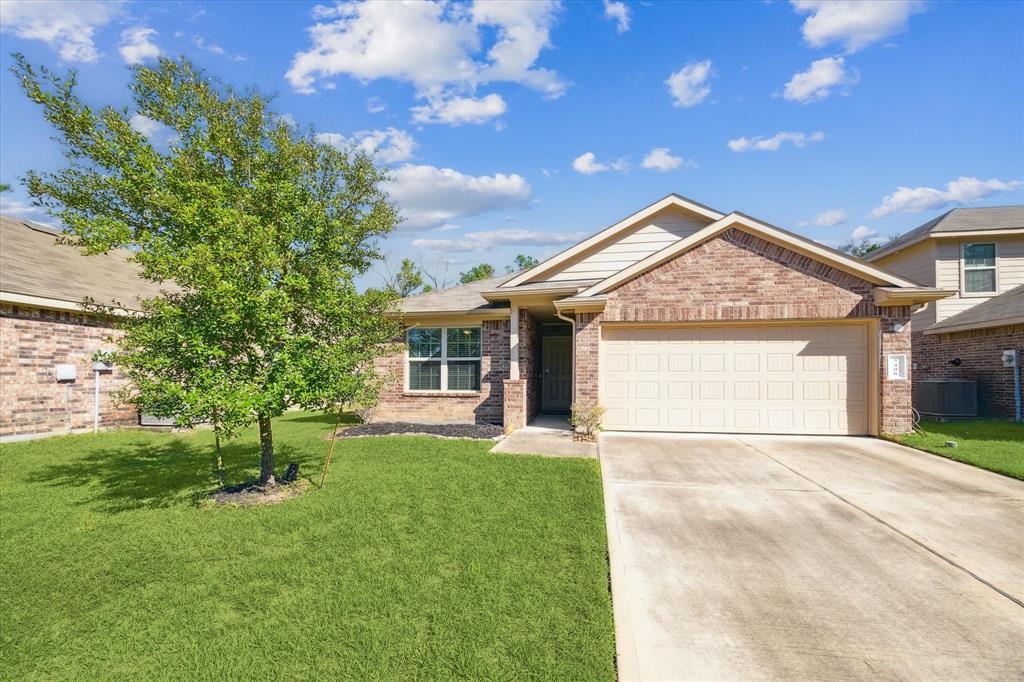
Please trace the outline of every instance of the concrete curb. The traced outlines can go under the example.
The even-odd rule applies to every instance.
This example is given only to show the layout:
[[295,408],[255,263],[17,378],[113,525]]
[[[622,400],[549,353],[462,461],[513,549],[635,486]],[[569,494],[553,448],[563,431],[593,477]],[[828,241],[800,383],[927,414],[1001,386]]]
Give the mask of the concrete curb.
[[640,671],[634,632],[631,601],[626,585],[624,556],[620,549],[620,532],[611,487],[610,474],[601,455],[601,443],[603,436],[599,436],[596,449],[601,468],[602,483],[608,541],[608,554],[616,646],[617,679],[621,682],[632,682],[640,680]]

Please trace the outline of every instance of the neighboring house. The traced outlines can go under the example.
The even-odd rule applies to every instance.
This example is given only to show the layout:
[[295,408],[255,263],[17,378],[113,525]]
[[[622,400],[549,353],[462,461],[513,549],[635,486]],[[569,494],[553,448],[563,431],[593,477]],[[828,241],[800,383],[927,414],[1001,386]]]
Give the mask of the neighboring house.
[[865,257],[867,261],[925,285],[951,291],[951,295],[914,312],[912,340],[916,380],[949,377],[977,380],[979,409],[984,415],[1011,419],[1015,414],[1014,373],[1021,370],[1002,366],[1003,350],[1016,350],[1024,354],[1024,206],[954,209],[901,236]]
[[603,428],[616,430],[854,434],[900,433],[911,429],[911,307],[948,295],[740,213],[723,213],[672,194],[527,271],[403,299],[401,312],[407,329],[405,352],[379,360],[391,379],[382,394],[376,419],[502,422],[508,430],[523,426],[539,412],[568,412],[571,402],[599,402],[607,409]]
[[[77,248],[57,243],[58,231],[13,217],[0,216],[0,413],[0,439],[7,440],[51,434],[92,430],[96,413],[96,377],[93,367],[93,353],[114,348],[107,340],[115,332],[104,319],[83,312],[81,304],[87,296],[103,304],[117,302],[127,309],[137,309],[139,298],[157,295],[157,286],[138,277],[138,267],[128,261],[127,251],[84,257]],[[116,367],[100,375],[99,428],[138,424],[138,415],[133,405],[114,405],[110,393],[124,386],[125,380]]]

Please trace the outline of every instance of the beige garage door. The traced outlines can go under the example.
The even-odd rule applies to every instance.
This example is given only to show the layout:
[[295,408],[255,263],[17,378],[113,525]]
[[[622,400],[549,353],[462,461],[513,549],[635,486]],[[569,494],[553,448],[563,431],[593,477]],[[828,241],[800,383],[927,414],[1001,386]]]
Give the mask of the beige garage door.
[[601,402],[607,409],[603,427],[611,430],[819,434],[866,434],[869,430],[869,326],[865,324],[636,328],[603,327],[600,360]]

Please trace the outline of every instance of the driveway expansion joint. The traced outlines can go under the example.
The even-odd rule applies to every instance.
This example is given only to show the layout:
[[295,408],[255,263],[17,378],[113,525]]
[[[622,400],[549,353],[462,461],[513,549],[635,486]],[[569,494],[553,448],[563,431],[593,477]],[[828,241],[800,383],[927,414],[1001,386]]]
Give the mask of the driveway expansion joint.
[[741,438],[736,438],[740,443],[820,488],[837,499],[878,523],[961,571],[1020,607],[1024,609],[1024,601],[1000,588],[938,550],[932,547],[860,506],[831,489],[781,461],[749,442]]

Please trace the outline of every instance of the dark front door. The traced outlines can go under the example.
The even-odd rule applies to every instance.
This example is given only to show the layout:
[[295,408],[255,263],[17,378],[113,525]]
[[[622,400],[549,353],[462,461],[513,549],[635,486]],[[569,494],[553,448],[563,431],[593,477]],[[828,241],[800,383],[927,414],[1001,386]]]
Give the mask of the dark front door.
[[542,337],[542,411],[568,411],[571,403],[572,371],[572,338],[568,336],[553,337]]

